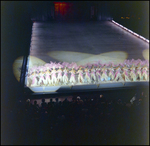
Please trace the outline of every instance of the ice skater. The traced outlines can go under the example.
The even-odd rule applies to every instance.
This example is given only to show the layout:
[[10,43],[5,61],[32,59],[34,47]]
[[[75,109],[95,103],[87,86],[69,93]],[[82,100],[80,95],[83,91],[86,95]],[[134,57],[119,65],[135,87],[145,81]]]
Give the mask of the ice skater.
[[56,74],[57,72],[54,65],[53,68],[51,72],[51,81],[52,85],[56,85],[57,81]]
[[70,79],[70,83],[75,84],[76,83],[75,76],[75,72],[76,72],[73,67],[71,71],[70,70],[71,75]]
[[92,83],[91,82],[90,72],[88,68],[87,67],[84,69],[85,73],[85,79],[86,79],[88,83]]
[[80,83],[84,83],[83,74],[82,67],[80,67],[78,71],[75,73],[78,73],[78,82]]
[[63,71],[64,72],[63,79],[63,83],[66,85],[68,82],[68,69],[65,67]]
[[94,82],[95,84],[96,80],[95,71],[96,71],[94,67],[94,65],[92,65],[91,72],[91,80],[95,81]]

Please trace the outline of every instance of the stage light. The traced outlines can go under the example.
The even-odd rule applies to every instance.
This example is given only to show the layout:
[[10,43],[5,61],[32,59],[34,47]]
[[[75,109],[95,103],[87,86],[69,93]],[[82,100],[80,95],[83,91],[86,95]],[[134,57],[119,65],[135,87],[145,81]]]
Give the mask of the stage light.
[[65,51],[51,51],[46,54],[53,58],[59,61],[63,62],[67,62],[72,63],[73,62],[77,62],[81,60],[85,59],[94,55],[94,54],[83,53],[79,52]]
[[31,54],[28,58],[28,64],[29,62],[28,66],[30,67],[37,66],[41,66],[45,64],[46,64],[46,62],[34,56],[31,56]]
[[128,54],[126,52],[120,51],[115,51],[99,54],[98,55],[82,53],[78,52],[64,51],[51,51],[53,52],[49,52],[48,55],[53,58],[59,61],[64,62],[70,62],[68,63],[76,62],[78,66],[79,65],[85,65],[90,62],[91,63],[95,63],[95,62],[100,60],[104,63],[107,63],[111,61],[117,64],[118,62],[122,62],[127,58]]
[[21,70],[23,61],[23,56],[18,57],[14,62],[13,65],[13,73],[18,82],[20,81]]
[[111,51],[113,52],[101,53],[103,54],[94,55],[88,58],[82,60],[78,62],[77,61],[77,65],[85,65],[90,62],[90,63],[94,63],[99,61],[100,59],[101,63],[105,64],[104,63],[114,62],[112,63],[116,64],[120,63],[118,62],[122,63],[127,59],[128,55],[126,52],[120,51]]
[[149,49],[145,49],[142,53],[145,60],[149,60]]
[[[13,71],[14,75],[18,82],[20,81],[21,70],[23,61],[23,56],[18,57],[14,62],[13,65]],[[42,60],[38,58],[33,56],[29,56],[28,59],[27,64],[28,62],[27,67],[27,71],[28,69],[28,68],[32,67],[36,65],[38,66],[39,65],[45,65],[43,64],[47,63]],[[26,83],[26,78],[25,81]]]

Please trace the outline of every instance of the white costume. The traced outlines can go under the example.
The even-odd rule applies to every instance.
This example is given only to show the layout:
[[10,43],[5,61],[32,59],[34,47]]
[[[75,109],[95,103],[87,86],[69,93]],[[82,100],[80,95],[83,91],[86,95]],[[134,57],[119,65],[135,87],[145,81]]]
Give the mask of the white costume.
[[53,66],[53,70],[51,72],[51,76],[52,80],[51,81],[53,85],[57,83],[56,72],[58,71],[55,70],[55,66]]
[[91,84],[90,72],[88,68],[86,68],[85,71],[85,78],[89,84],[90,82]]
[[111,66],[109,69],[109,76],[111,80],[114,80],[115,75],[114,74],[114,68]]
[[98,81],[99,82],[100,82],[101,76],[100,72],[100,68],[98,68],[100,67],[96,68],[96,74]]
[[32,80],[31,86],[33,87],[38,85],[37,75],[35,69],[34,71],[30,76],[31,81]]
[[51,83],[51,75],[50,77],[51,74],[49,70],[49,67],[47,67],[47,69],[45,73],[45,85],[50,85]]
[[65,66],[63,78],[63,83],[66,85],[68,82],[68,70],[66,68]]
[[145,65],[142,69],[142,75],[143,79],[148,80],[148,75],[147,70],[148,70],[146,66]]
[[120,72],[121,72],[121,68],[119,67],[117,67],[116,70],[115,77],[114,81],[120,80],[123,81],[123,80],[122,76]]
[[132,81],[136,81],[136,79],[135,68],[132,64],[132,67],[130,69],[130,77]]
[[95,82],[96,80],[95,71],[96,71],[94,67],[92,67],[91,72],[91,80],[92,78]]
[[142,79],[141,68],[140,63],[139,62],[137,69],[136,76],[137,80],[139,78],[140,81]]
[[128,69],[125,65],[122,69],[123,69],[124,80],[126,81],[130,81],[129,77],[128,76]]
[[45,73],[44,75],[43,68],[41,68],[40,71],[38,78],[39,76],[39,80],[38,85],[43,85],[41,84],[46,85],[46,81],[44,77]]
[[60,66],[58,70],[57,69],[58,76],[57,77],[57,81],[58,83],[62,83],[63,79],[62,72],[62,70]]
[[71,72],[70,70],[71,75],[70,79],[70,83],[72,83],[72,84],[76,82],[75,77],[75,70],[72,68]]
[[76,72],[79,73],[78,77],[78,81],[79,83],[83,83],[84,82],[83,75],[83,71],[81,69],[81,68]]
[[107,72],[107,68],[105,68],[105,65],[102,69],[102,73],[101,80],[104,81],[104,80],[107,81],[108,79]]

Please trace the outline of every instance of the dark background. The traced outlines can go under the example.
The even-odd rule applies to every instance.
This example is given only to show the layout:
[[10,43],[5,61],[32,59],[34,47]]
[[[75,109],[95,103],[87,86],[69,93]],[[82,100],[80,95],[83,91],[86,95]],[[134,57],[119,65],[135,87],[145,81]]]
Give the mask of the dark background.
[[[12,67],[13,63],[17,57],[22,56],[27,56],[30,46],[31,33],[32,29],[32,25],[33,21],[51,21],[49,22],[58,21],[58,22],[65,21],[59,17],[55,17],[58,19],[53,19],[51,15],[51,10],[54,6],[53,2],[43,2],[37,1],[39,2],[29,1],[20,2],[8,1],[6,2],[2,1],[1,4],[1,64],[1,79],[2,87],[1,85],[2,92],[1,96],[2,120],[2,134],[5,130],[5,126],[8,122],[4,120],[7,115],[7,111],[12,108],[15,104],[17,100],[23,97],[23,88],[19,82],[14,78]],[[93,21],[110,20],[112,19],[128,28],[145,37],[149,40],[149,1],[123,1],[107,2],[103,1],[103,2],[94,1],[90,2],[72,2],[73,6],[72,11],[72,21]],[[95,7],[95,14],[91,19],[90,14],[91,5]],[[132,19],[121,19],[121,17],[132,16],[130,15],[134,15]],[[65,20],[68,21],[67,17]]]

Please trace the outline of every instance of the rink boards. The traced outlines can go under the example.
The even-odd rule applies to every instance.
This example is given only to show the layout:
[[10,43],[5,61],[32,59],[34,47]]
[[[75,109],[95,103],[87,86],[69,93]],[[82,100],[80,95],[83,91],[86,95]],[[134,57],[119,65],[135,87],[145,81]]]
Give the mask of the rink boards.
[[[73,85],[69,85],[53,86],[46,86],[34,87],[30,87],[30,90],[34,93],[45,94],[43,93],[47,94],[56,93],[71,92],[74,92],[82,90],[99,90],[108,89],[112,88],[110,89],[120,88],[133,87],[142,86],[140,87],[149,86],[149,81],[137,81],[135,82],[104,82],[97,84],[84,84],[80,85],[80,84]],[[28,88],[27,86],[26,88]]]

